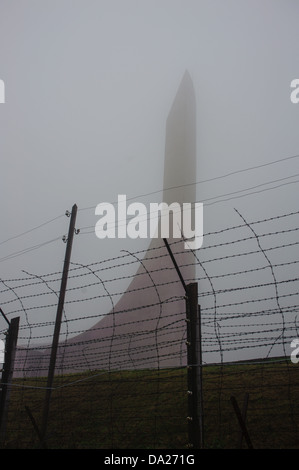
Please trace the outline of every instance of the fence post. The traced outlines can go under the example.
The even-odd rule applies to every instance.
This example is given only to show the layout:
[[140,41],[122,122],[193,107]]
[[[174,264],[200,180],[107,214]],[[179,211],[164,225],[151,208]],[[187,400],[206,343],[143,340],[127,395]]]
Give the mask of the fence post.
[[19,328],[19,323],[20,317],[16,317],[10,321],[5,344],[5,352],[3,370],[1,380],[0,403],[0,442],[1,448],[4,444],[6,433],[8,410],[11,387],[14,365],[16,350],[17,341]]
[[202,376],[202,352],[201,329],[201,312],[198,303],[198,283],[192,283],[186,285],[184,279],[166,238],[162,238],[185,291],[186,297],[186,311],[187,333],[187,359],[188,381],[188,423],[189,445],[196,449],[201,449],[204,447],[203,418],[203,399]]
[[197,358],[197,365],[198,363],[197,372],[197,376],[198,394],[199,394],[198,398],[199,414],[200,440],[199,445],[201,449],[204,448],[204,421],[203,398],[203,380],[202,375],[203,371],[202,356],[202,343],[201,320],[201,310],[200,305],[198,305],[197,326],[196,331],[198,336],[196,341],[197,347],[197,352],[196,350]]
[[70,220],[64,264],[60,290],[59,300],[57,310],[54,333],[53,337],[50,360],[47,383],[46,393],[43,412],[41,430],[41,439],[45,442],[50,404],[55,368],[61,323],[64,304],[65,294],[67,283],[68,273],[70,261],[75,225],[77,210],[76,203],[72,208],[71,218]]
[[186,286],[186,310],[187,332],[187,343],[188,397],[188,419],[189,443],[194,449],[203,448],[203,407],[202,384],[202,363],[201,340],[201,332],[200,309],[198,305],[198,287],[197,283],[191,283]]

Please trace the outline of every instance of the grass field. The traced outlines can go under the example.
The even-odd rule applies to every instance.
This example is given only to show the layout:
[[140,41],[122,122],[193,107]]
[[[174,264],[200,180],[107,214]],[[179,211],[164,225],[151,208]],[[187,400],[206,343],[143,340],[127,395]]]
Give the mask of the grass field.
[[[187,369],[168,370],[114,371],[115,372],[95,371],[83,374],[56,377],[52,394],[48,431],[47,444],[48,448],[123,449],[184,449],[188,446],[187,403]],[[240,429],[230,399],[231,395],[235,396],[241,409],[245,393],[249,393],[249,401],[247,413],[247,427],[254,448],[299,448],[299,436],[298,427],[299,367],[289,362],[264,362],[259,364],[251,363],[244,365],[236,363],[228,366],[207,366],[203,369],[204,433],[205,449],[238,448]],[[45,379],[36,379],[16,380],[11,396],[5,448],[39,448],[40,444],[25,407],[29,408],[38,426],[40,426],[45,392]],[[244,439],[242,448],[247,448]]]

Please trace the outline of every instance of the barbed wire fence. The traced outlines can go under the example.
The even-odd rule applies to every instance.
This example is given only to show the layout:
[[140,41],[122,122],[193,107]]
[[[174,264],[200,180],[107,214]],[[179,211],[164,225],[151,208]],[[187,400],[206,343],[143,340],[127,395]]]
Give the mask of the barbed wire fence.
[[[71,262],[62,320],[46,442],[41,442],[40,431],[57,303],[62,272],[40,274],[24,271],[21,278],[1,279],[1,306],[8,319],[20,317],[18,344],[4,446],[29,448],[42,446],[73,448],[186,448],[190,443],[190,410],[188,406],[188,365],[202,371],[204,440],[204,447],[246,447],[245,430],[249,436],[253,447],[298,447],[298,413],[296,396],[299,388],[299,367],[290,360],[290,342],[298,336],[298,249],[299,211],[253,221],[249,221],[237,210],[239,224],[205,234],[203,246],[186,257],[181,240],[169,242],[181,272],[186,273],[191,266],[196,266],[195,278],[184,274],[184,283],[198,283],[198,303],[200,307],[202,364],[188,364],[187,346],[186,293],[163,242],[153,249],[136,252],[124,252],[112,258],[91,263]],[[243,430],[232,405],[232,397],[243,410]],[[8,331],[4,319],[0,326],[0,337]],[[127,303],[121,303],[124,296],[129,299]]]

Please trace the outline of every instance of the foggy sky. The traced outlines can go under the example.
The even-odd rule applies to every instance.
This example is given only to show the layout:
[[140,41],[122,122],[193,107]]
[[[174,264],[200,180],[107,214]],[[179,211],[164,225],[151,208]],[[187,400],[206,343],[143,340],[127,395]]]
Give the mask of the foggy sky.
[[[97,220],[93,210],[99,202],[115,202],[119,193],[147,203],[158,201],[162,193],[142,198],[138,195],[162,190],[166,119],[182,76],[187,69],[194,83],[197,109],[197,181],[207,179],[299,154],[299,106],[290,102],[290,82],[299,76],[299,4],[294,0],[153,0],[149,1],[131,0],[0,0],[0,79],[5,81],[6,103],[0,105],[1,213],[1,243],[61,215],[59,219],[39,229],[0,245],[0,279],[18,278],[23,268],[38,274],[62,269],[65,246],[61,238],[67,231],[69,220],[63,215],[75,202],[78,206],[77,228],[90,227],[89,234],[82,233],[75,238],[73,260],[86,263],[118,254],[123,247],[146,248],[148,241],[97,240],[93,229]],[[239,222],[234,206],[250,219],[297,210],[298,183],[279,189],[204,207],[204,231]],[[299,173],[298,158],[196,186],[198,201]],[[3,261],[6,256],[57,237],[57,241],[40,249]]]

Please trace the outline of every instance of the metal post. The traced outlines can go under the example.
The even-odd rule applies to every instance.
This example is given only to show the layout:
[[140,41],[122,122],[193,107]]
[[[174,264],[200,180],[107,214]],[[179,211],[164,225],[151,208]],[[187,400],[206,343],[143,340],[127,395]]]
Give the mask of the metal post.
[[67,283],[68,273],[70,261],[73,240],[77,210],[76,203],[72,208],[67,244],[64,263],[63,272],[61,283],[59,299],[57,310],[53,339],[48,374],[47,386],[42,420],[41,433],[43,441],[45,441],[46,436],[49,412],[51,396],[56,362],[57,353],[61,323],[64,304],[65,294]]
[[166,238],[163,238],[163,240],[167,249],[168,252],[176,270],[182,284],[186,292],[186,289],[187,287],[182,275],[182,274],[178,266],[174,256],[168,242]]
[[188,384],[188,405],[189,437],[190,444],[194,449],[203,448],[203,410],[202,387],[202,374],[201,347],[200,334],[201,334],[199,309],[198,302],[198,288],[197,283],[191,283],[186,286],[186,303],[187,337]]
[[186,295],[186,310],[187,332],[188,390],[188,423],[189,444],[194,448],[198,448],[202,449],[204,447],[203,404],[202,369],[202,353],[201,330],[201,316],[200,307],[198,304],[198,283],[186,284],[167,240],[163,238],[166,247],[185,291]]
[[0,441],[2,447],[5,440],[7,421],[9,401],[14,365],[16,350],[17,341],[19,328],[19,323],[20,317],[16,317],[11,320],[9,324],[9,328],[7,334],[5,346],[5,353],[3,371],[1,381],[0,406]]
[[198,393],[198,402],[199,424],[200,431],[199,436],[200,440],[199,445],[200,449],[204,448],[204,421],[203,398],[203,379],[202,374],[203,370],[202,357],[202,343],[201,338],[202,340],[201,323],[201,310],[200,305],[198,305],[197,328],[198,337],[196,342],[197,346],[197,365],[198,363],[197,371]]

